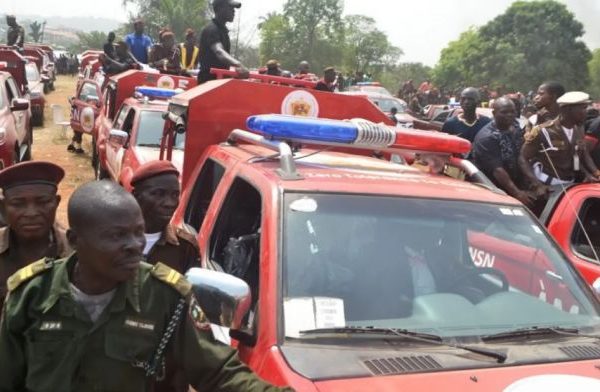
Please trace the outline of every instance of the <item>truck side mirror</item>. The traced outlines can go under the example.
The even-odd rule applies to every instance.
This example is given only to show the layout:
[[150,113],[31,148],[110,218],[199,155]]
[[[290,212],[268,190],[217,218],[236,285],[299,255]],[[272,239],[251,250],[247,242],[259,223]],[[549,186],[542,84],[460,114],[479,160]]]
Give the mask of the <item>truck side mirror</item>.
[[11,102],[10,110],[14,112],[17,111],[24,111],[29,109],[29,100],[22,98],[14,98]]
[[600,278],[597,278],[593,284],[592,283],[592,288],[593,290],[596,294],[599,299],[600,299]]
[[234,330],[238,330],[242,328],[243,324],[243,320],[249,309],[251,302],[251,295],[249,286],[241,279],[225,273],[201,268],[191,268],[185,275],[188,280],[192,285],[195,296],[210,322]]
[[115,129],[111,129],[110,133],[109,134],[109,143],[122,147],[126,144],[128,137],[128,133],[121,130]]

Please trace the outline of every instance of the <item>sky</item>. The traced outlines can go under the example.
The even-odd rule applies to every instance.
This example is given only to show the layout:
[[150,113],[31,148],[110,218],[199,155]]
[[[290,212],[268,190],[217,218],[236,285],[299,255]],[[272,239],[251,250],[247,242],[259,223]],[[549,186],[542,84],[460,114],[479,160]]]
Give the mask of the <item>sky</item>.
[[[387,33],[390,41],[404,51],[402,62],[422,62],[428,65],[435,65],[443,48],[451,41],[457,39],[461,33],[472,26],[481,26],[505,10],[514,0],[345,0],[345,14],[360,14],[372,17],[376,20],[379,29]],[[48,16],[99,16],[116,19],[123,21],[127,20],[127,13],[122,7],[122,0],[1,0],[0,12]],[[256,26],[260,17],[271,11],[280,11],[285,0],[241,0],[243,6],[238,14],[241,33],[240,41],[250,43],[257,43],[259,38]],[[582,22],[587,33],[583,38],[591,49],[600,48],[600,1],[596,0],[559,0],[567,5],[570,10],[575,13],[577,19]]]

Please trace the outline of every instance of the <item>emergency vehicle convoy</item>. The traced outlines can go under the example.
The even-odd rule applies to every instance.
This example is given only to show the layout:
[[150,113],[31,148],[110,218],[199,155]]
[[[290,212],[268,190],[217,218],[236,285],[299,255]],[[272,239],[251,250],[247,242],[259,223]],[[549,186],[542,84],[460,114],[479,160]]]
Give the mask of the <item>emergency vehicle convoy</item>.
[[[136,168],[147,161],[159,159],[161,142],[165,123],[164,114],[167,110],[167,99],[197,84],[195,79],[189,77],[170,75],[164,75],[157,73],[131,70],[117,75],[110,78],[100,96],[92,98],[95,102],[90,105],[88,96],[86,102],[82,99],[75,100],[74,111],[80,113],[82,128],[88,123],[88,130],[91,126],[94,150],[92,163],[98,179],[110,177],[129,189],[129,182]],[[172,160],[180,170],[182,166],[184,140],[182,135],[173,149]],[[82,83],[81,91],[91,83],[87,80]],[[98,115],[91,111],[90,106],[98,108]],[[94,121],[88,121],[85,116],[96,116]],[[77,114],[71,118],[78,118]]]
[[[173,220],[197,233],[203,267],[225,273],[196,269],[188,273],[201,302],[212,322],[226,328],[216,330],[240,349],[240,357],[264,379],[302,391],[427,390],[534,390],[541,385],[600,385],[597,365],[600,354],[600,303],[574,266],[531,213],[517,201],[501,193],[469,162],[452,156],[470,150],[468,141],[439,133],[414,130],[393,130],[381,124],[390,120],[364,97],[343,96],[278,85],[229,79],[209,82],[170,98],[161,157],[172,160],[174,147],[184,145],[181,204]],[[367,120],[341,121],[303,118],[297,115],[344,119],[364,116]],[[450,166],[462,173],[469,182],[444,175]],[[392,161],[369,157],[381,153],[392,154]],[[416,161],[412,166],[405,163],[404,156]],[[553,213],[562,209],[560,199]]]

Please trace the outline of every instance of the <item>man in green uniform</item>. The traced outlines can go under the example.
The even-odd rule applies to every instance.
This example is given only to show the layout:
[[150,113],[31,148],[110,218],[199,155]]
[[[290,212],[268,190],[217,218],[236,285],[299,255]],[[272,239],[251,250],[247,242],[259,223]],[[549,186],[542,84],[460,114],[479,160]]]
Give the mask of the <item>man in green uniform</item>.
[[8,226],[0,228],[0,307],[7,293],[6,280],[18,270],[43,257],[58,258],[67,256],[71,251],[66,238],[66,231],[59,225],[55,221],[56,210],[60,201],[60,197],[57,193],[57,186],[64,176],[64,169],[52,163],[40,161],[31,161],[10,166],[0,172],[0,186],[3,192],[3,198],[0,202],[0,208]]
[[23,49],[24,42],[25,32],[24,28],[18,24],[17,24],[15,15],[6,15],[6,22],[8,26],[7,35],[7,46],[16,46],[21,49]]
[[[68,258],[52,262],[40,260],[19,271],[8,280],[9,294],[4,307],[0,324],[0,391],[60,392],[77,391],[150,391],[154,381],[153,376],[163,372],[165,355],[183,369],[191,385],[201,391],[276,391],[280,389],[263,382],[241,363],[234,349],[215,341],[186,279],[179,273],[160,263],[154,266],[140,262],[145,242],[143,217],[135,199],[118,185],[107,181],[84,184],[72,194],[68,209],[70,229],[67,235],[76,252]],[[165,331],[173,332],[168,344],[164,346]]]
[[569,92],[560,97],[557,102],[560,106],[559,116],[552,120],[536,126],[524,136],[525,140],[520,152],[519,165],[526,178],[532,185],[535,194],[542,195],[548,192],[553,187],[558,188],[584,179],[588,181],[597,181],[600,177],[600,173],[594,163],[584,142],[584,133],[583,126],[586,116],[586,109],[590,100],[588,94],[581,92]]
[[[200,266],[199,247],[195,237],[182,227],[178,227],[170,224],[171,219],[179,203],[180,194],[179,171],[169,160],[155,160],[144,163],[136,169],[131,180],[131,184],[134,189],[132,193],[141,208],[145,224],[145,233],[146,245],[143,252],[146,262],[154,265],[161,262],[183,274],[191,268]],[[182,370],[168,367],[166,371],[165,379],[157,383],[154,392],[188,392],[188,385]]]

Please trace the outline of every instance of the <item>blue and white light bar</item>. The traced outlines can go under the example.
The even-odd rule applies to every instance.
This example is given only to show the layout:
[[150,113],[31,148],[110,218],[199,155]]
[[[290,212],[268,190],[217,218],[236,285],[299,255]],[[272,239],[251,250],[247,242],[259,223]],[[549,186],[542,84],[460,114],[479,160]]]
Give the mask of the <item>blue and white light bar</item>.
[[271,114],[251,116],[247,120],[248,129],[262,135],[267,139],[313,144],[334,145],[379,150],[404,150],[423,151],[435,153],[451,153],[462,154],[470,151],[471,145],[469,141],[452,135],[436,132],[407,129],[401,130],[361,119],[347,121]]
[[140,86],[135,87],[135,92],[149,98],[155,98],[168,99],[181,92],[180,91],[172,89],[160,88],[154,87]]

